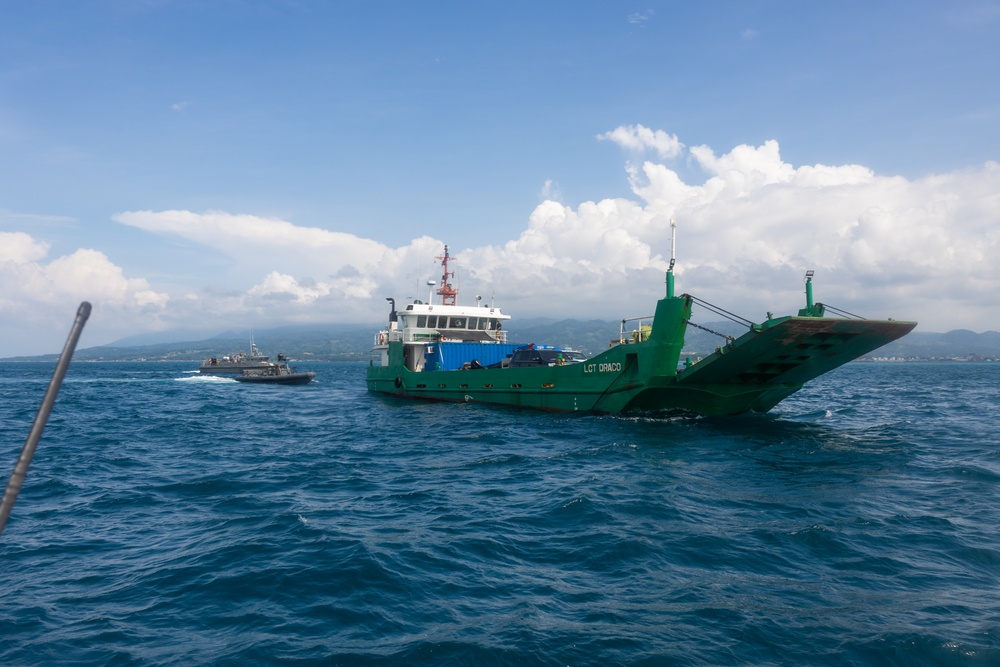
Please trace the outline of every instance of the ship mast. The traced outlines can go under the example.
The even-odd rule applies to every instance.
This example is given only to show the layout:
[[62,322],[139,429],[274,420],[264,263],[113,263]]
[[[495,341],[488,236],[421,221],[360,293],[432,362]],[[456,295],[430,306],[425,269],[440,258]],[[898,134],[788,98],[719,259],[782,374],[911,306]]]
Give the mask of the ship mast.
[[449,276],[453,277],[455,272],[448,272],[448,263],[450,259],[449,252],[446,244],[444,250],[444,255],[435,258],[442,261],[443,273],[441,279],[441,286],[436,293],[442,297],[441,305],[456,305],[456,298],[459,290],[453,288],[449,281]]
[[666,289],[668,298],[674,298],[675,293],[674,269],[676,258],[676,220],[670,219],[671,235],[671,257],[666,277]]

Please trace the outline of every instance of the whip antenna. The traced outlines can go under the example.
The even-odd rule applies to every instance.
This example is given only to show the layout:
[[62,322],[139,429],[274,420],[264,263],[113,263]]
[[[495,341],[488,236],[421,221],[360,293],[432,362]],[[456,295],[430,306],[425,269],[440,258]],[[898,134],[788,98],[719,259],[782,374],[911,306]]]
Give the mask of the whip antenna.
[[677,225],[676,220],[672,219],[670,220],[671,234],[671,260],[670,264],[672,269],[675,262],[676,256],[676,227]]
[[83,328],[91,312],[91,303],[84,301],[79,306],[76,318],[36,417],[5,490],[0,506],[0,535],[2,533],[14,503],[20,490],[57,395]]
[[670,219],[671,237],[671,256],[668,270],[666,276],[666,296],[673,299],[675,295],[675,284],[674,269],[676,258],[676,220]]

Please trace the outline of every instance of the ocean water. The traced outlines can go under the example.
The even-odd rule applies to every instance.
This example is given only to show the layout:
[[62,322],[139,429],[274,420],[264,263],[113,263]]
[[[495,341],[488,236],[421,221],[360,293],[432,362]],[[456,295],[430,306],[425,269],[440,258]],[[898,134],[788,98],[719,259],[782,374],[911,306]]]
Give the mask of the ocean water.
[[[850,364],[820,379],[766,414],[716,420],[668,413],[626,417],[570,415],[390,399],[365,392],[363,363],[310,364],[317,381],[302,387],[251,386],[193,373],[194,364],[73,363],[0,544],[0,665],[1000,665],[1000,364]],[[43,364],[1,364],[0,382],[0,474],[6,484],[54,368]]]

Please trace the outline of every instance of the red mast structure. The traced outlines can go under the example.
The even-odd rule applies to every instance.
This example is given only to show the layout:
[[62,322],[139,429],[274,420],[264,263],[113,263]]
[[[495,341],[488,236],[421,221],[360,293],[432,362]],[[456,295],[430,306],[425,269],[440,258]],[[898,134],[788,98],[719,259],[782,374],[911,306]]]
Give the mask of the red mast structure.
[[456,298],[459,290],[453,288],[449,282],[449,276],[453,277],[455,272],[448,272],[448,263],[450,258],[447,244],[444,250],[444,255],[435,258],[442,261],[443,273],[441,279],[441,286],[436,293],[442,297],[441,305],[456,305]]

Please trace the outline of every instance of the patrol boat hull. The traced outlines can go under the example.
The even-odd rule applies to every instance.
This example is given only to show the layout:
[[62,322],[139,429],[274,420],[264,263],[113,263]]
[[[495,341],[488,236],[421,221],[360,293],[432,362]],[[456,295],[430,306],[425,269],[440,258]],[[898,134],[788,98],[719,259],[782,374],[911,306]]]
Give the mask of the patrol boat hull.
[[308,384],[315,378],[315,372],[303,372],[279,374],[270,374],[266,373],[258,374],[248,372],[234,378],[239,382],[255,384],[276,384],[297,385]]
[[284,355],[279,355],[280,362],[268,368],[245,369],[240,375],[233,378],[240,382],[254,384],[270,384],[299,385],[311,383],[315,376],[315,372],[308,371],[300,373],[296,368],[289,365],[285,359]]

